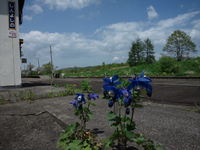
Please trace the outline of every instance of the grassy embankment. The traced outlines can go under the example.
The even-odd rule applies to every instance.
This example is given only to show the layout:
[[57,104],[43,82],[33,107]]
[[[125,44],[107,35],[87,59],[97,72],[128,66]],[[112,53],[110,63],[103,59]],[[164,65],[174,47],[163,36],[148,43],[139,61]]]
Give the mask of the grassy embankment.
[[121,76],[130,76],[134,74],[137,74],[143,71],[144,71],[146,75],[151,76],[200,76],[200,57],[196,57],[198,58],[194,58],[178,62],[171,58],[165,58],[151,64],[142,64],[132,67],[130,67],[127,63],[117,64],[110,64],[98,66],[88,67],[79,68],[79,67],[65,69],[59,70],[59,72],[64,73],[65,77],[92,77],[107,76],[111,76],[115,74],[117,74]]

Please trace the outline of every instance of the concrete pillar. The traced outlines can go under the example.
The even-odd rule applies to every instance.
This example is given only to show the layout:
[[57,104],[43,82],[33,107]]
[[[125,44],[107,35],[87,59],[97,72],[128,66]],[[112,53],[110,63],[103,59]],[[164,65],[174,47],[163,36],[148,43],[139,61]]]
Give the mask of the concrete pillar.
[[[21,71],[20,67],[21,63],[19,45],[19,19],[18,4],[18,0],[0,0],[0,86],[17,86],[21,85]],[[11,15],[11,18],[9,14],[9,9],[8,2],[10,1],[15,3],[15,14],[14,18],[15,22],[15,28],[13,28],[9,26],[12,20],[9,23],[9,19],[13,19]]]

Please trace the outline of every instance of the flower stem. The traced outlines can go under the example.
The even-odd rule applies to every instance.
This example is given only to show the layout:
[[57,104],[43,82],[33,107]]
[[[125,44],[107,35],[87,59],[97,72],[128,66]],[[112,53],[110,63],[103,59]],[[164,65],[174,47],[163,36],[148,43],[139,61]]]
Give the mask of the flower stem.
[[134,111],[134,107],[132,106],[131,119],[131,124],[133,121]]

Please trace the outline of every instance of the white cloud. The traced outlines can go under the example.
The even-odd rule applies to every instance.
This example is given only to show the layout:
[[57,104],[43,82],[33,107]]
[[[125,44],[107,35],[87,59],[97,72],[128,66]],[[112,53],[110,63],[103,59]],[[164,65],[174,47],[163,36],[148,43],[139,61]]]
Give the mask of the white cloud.
[[41,62],[44,63],[49,61],[49,46],[52,45],[53,53],[54,58],[57,66],[63,67],[68,66],[81,66],[93,64],[97,64],[101,63],[103,58],[101,58],[103,54],[101,52],[102,49],[105,49],[104,44],[100,41],[85,38],[85,37],[80,34],[76,33],[52,33],[36,31],[30,31],[32,32],[22,34],[22,38],[23,38],[25,42],[23,46],[24,52],[25,57],[28,57],[28,60],[34,63],[36,60],[36,58],[40,58]]
[[200,29],[200,19],[196,20],[191,23],[193,24],[195,29]]
[[32,20],[32,16],[25,15],[24,17],[23,15],[23,19],[27,21],[28,21]]
[[39,14],[43,12],[43,10],[41,6],[37,4],[33,4],[35,5],[32,5],[26,8],[26,9],[31,11],[35,14]]
[[53,8],[64,10],[69,8],[76,9],[80,9],[88,6],[92,4],[94,4],[100,2],[100,0],[41,0],[44,4],[48,5],[51,9],[55,9]]
[[195,16],[199,14],[199,12],[193,12],[189,13],[183,14],[176,17],[158,21],[158,22],[153,24],[148,22],[124,22],[113,24],[103,27],[99,29],[94,33],[95,37],[88,38],[80,33],[52,33],[36,31],[30,31],[32,32],[21,34],[25,42],[23,46],[23,50],[26,57],[33,63],[37,64],[37,58],[40,58],[42,63],[45,63],[49,61],[49,46],[51,43],[53,50],[53,54],[55,61],[56,65],[60,67],[81,66],[97,65],[102,63],[103,61],[106,63],[119,62],[126,61],[127,59],[131,44],[136,38],[140,38],[143,40],[149,37],[154,45],[156,53],[156,57],[159,57],[167,38],[174,30],[179,29],[184,31],[191,36],[193,41],[198,45],[200,42],[200,20],[195,20]]
[[193,12],[187,13],[180,15],[178,15],[178,16],[174,18],[170,18],[165,20],[162,20],[158,22],[158,27],[159,25],[160,29],[163,29],[172,27],[176,27],[178,26],[179,28],[180,24],[182,26],[189,23],[187,22],[192,19],[190,18],[192,18],[198,14],[200,14],[200,11],[195,11]]
[[192,39],[195,39],[195,43],[196,42],[200,43],[200,19],[198,20],[196,20],[192,22],[193,28],[191,31],[192,32],[189,32],[190,35]]
[[120,58],[116,56],[111,59],[114,61],[119,61],[120,59]]
[[152,5],[148,7],[147,10],[148,19],[150,20],[154,19],[158,17],[158,14],[153,6]]

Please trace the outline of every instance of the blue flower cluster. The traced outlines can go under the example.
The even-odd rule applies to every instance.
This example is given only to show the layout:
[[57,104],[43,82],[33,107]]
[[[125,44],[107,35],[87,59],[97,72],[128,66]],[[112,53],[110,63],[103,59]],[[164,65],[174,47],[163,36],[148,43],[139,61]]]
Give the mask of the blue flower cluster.
[[116,86],[122,83],[119,80],[119,79],[118,75],[114,75],[113,77],[109,78],[105,78],[103,79],[104,83],[103,87],[104,91],[109,99],[108,106],[111,107],[115,104],[114,103],[120,99],[123,99],[124,106],[127,108],[126,111],[127,115],[128,113],[129,115],[130,109],[127,107],[130,106],[132,101],[133,101],[133,97],[131,92],[138,89],[143,88],[145,88],[147,92],[147,95],[150,96],[152,95],[152,92],[151,79],[147,77],[145,77],[143,72],[142,72],[139,77],[135,77],[131,79],[129,79],[130,84],[129,84],[127,88],[119,88]]
[[[70,104],[71,104],[76,108],[82,108],[82,104],[86,104],[86,102],[85,95],[81,93],[77,93],[73,101],[70,102]],[[88,96],[88,100],[95,100],[100,97],[98,95],[93,93],[89,93]]]
[[142,72],[139,77],[136,77],[128,80],[132,83],[128,86],[128,90],[141,88],[145,88],[147,92],[147,94],[150,98],[152,94],[152,87],[151,83],[152,81],[149,77],[145,77],[144,72]]
[[95,100],[100,97],[99,96],[99,95],[94,93],[89,93],[88,95],[88,99],[91,100]]

